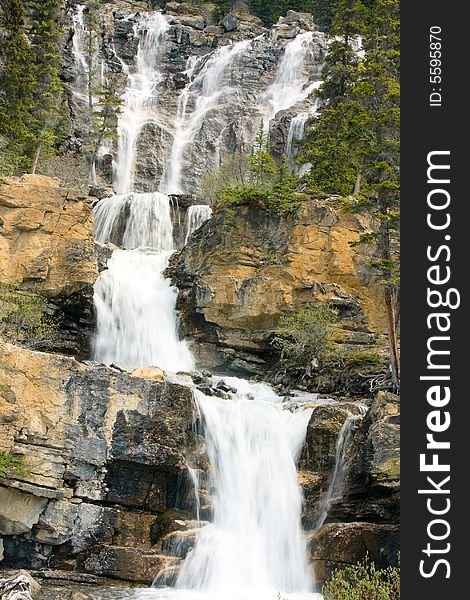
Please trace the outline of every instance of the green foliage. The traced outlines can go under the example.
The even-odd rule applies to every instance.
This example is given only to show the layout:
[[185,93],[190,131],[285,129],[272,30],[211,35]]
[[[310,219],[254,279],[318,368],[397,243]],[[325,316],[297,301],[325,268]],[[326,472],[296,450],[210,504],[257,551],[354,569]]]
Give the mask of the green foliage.
[[236,152],[228,157],[220,166],[219,168],[209,173],[204,174],[202,178],[201,193],[211,206],[215,205],[225,190],[243,187],[248,184],[250,172],[250,157],[246,154],[240,152]]
[[21,290],[15,285],[0,283],[0,335],[6,339],[14,343],[23,342],[30,343],[40,340],[52,332],[56,330],[56,324],[51,317],[45,316],[46,303],[45,299],[38,295]]
[[279,253],[272,249],[268,247],[263,247],[261,253],[261,262],[267,265],[271,265],[271,266],[280,264],[282,259]]
[[35,171],[42,150],[51,152],[60,135],[64,109],[64,92],[59,77],[61,65],[60,46],[62,0],[32,0],[28,2],[31,18],[31,27],[28,40],[24,32],[24,0],[3,0],[1,18],[2,24],[5,29],[5,39],[0,51],[0,61],[3,65],[0,75],[0,129],[2,136],[0,142],[4,155],[0,163],[1,172],[10,174],[18,170],[23,171],[29,169]]
[[14,455],[10,453],[0,452],[0,478],[13,478],[16,476],[22,476],[26,475],[30,472],[24,465],[24,455]]
[[400,567],[389,567],[385,569],[378,569],[373,562],[367,557],[361,562],[357,563],[357,565],[335,570],[323,587],[322,592],[325,600],[399,600],[400,596]]
[[[399,0],[376,0],[369,2],[358,0],[340,0],[331,31],[335,38],[330,45],[323,75],[324,81],[319,93],[322,102],[319,116],[310,124],[304,145],[297,160],[312,163],[312,168],[304,178],[311,189],[348,196],[353,195],[357,200],[344,209],[352,211],[365,210],[375,219],[373,231],[361,237],[354,245],[369,243],[375,250],[376,255],[370,265],[375,269],[377,282],[383,286],[389,331],[392,378],[396,388],[399,380],[397,331],[399,283],[399,92]],[[363,38],[362,53],[356,52],[353,44],[359,35]]]
[[336,310],[326,303],[322,303],[318,306],[307,308],[292,316],[282,318],[276,332],[273,345],[281,351],[281,358],[286,361],[305,366],[316,360],[320,365],[325,361],[331,349],[334,336],[338,328],[338,316]]
[[304,199],[304,195],[297,191],[300,179],[296,174],[290,172],[285,155],[281,159],[278,166],[270,154],[269,134],[265,132],[262,121],[249,157],[240,158],[244,155],[235,155],[235,158],[223,163],[219,170],[206,176],[205,181],[211,185],[212,193],[217,194],[216,208],[237,205],[244,205],[255,204],[271,212],[284,213],[293,212]]
[[341,358],[347,367],[356,368],[372,366],[378,366],[382,364],[383,360],[380,354],[374,352],[362,351],[355,351],[351,352],[348,352]]
[[34,57],[24,31],[24,12],[22,0],[3,0],[0,18],[5,31],[0,49],[0,62],[2,66],[0,73],[0,144],[2,152],[2,157],[0,165],[2,173],[11,174],[17,170],[26,168],[28,164],[27,152],[34,139],[32,110],[34,106],[35,96],[35,72]]

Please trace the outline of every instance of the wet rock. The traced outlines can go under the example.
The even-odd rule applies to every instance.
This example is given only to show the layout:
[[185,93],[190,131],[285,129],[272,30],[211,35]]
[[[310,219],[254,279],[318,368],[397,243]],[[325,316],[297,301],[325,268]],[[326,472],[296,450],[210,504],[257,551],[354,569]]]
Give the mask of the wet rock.
[[237,18],[233,13],[229,13],[224,17],[220,23],[220,24],[226,32],[234,31],[234,30],[238,29],[239,25],[239,22]]
[[62,547],[60,561],[73,560],[100,542],[150,547],[155,516],[176,506],[181,477],[186,472],[185,455],[193,440],[192,426],[193,416],[191,389],[174,384],[144,379],[103,367],[86,366],[66,357],[35,352],[0,342],[0,390],[11,390],[17,400],[12,404],[0,393],[0,437],[2,451],[23,454],[26,471],[21,480],[4,480],[0,492],[0,531],[4,536],[6,564],[42,568],[58,547]]
[[354,523],[333,523],[324,525],[309,539],[308,546],[309,558],[312,563],[317,585],[321,586],[335,569],[354,564],[368,556],[380,569],[397,564],[399,548],[399,525],[379,524],[360,522]]
[[140,551],[134,548],[113,546],[92,549],[83,560],[81,566],[85,571],[93,574],[146,584],[150,585],[160,570],[179,562],[179,559],[158,554],[151,551]]

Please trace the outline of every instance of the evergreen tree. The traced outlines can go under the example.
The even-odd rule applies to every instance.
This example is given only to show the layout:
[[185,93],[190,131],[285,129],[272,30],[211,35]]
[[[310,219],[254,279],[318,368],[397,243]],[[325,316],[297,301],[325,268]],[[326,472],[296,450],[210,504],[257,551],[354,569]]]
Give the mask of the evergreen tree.
[[276,167],[275,162],[270,153],[270,141],[269,132],[265,131],[264,123],[262,119],[259,128],[258,133],[255,139],[251,152],[250,167],[252,184],[260,188],[269,187],[272,181],[272,177],[276,171]]
[[10,173],[17,169],[26,167],[27,163],[26,153],[34,137],[33,130],[34,122],[32,111],[35,101],[35,66],[30,46],[24,32],[24,12],[22,0],[2,0],[2,12],[0,16],[4,30],[3,42],[0,49],[1,62],[0,77],[0,137],[2,156],[0,167],[2,171]]
[[[383,287],[387,313],[391,368],[393,384],[398,387],[399,367],[397,333],[399,276],[398,260],[399,183],[399,0],[376,0],[364,4],[357,0],[341,0],[332,28],[336,40],[331,44],[324,74],[325,82],[320,91],[321,105],[319,117],[311,124],[299,160],[312,162],[312,169],[305,179],[313,189],[332,193],[360,195],[361,200],[356,206],[366,208],[376,221],[376,231],[361,238],[359,243],[375,243],[377,257],[372,263]],[[364,37],[363,57],[355,51],[350,41],[359,35]]]
[[52,147],[57,137],[57,129],[60,118],[60,111],[63,106],[63,89],[59,77],[61,62],[59,42],[61,33],[61,0],[33,0],[31,3],[33,24],[31,34],[32,46],[34,54],[36,83],[35,106],[32,112],[35,119],[35,125],[33,129],[34,139],[34,148],[31,167],[31,172],[35,173],[40,155],[43,149]]

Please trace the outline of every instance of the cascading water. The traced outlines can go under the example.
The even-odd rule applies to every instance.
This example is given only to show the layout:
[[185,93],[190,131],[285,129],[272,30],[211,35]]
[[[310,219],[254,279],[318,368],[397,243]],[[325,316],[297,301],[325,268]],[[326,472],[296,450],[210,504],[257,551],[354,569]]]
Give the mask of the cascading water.
[[178,588],[223,594],[229,591],[243,597],[258,598],[258,593],[295,592],[308,592],[311,585],[307,568],[305,543],[300,525],[302,498],[297,480],[296,461],[305,437],[306,428],[311,411],[307,410],[292,413],[282,409],[281,399],[267,386],[227,377],[226,382],[239,390],[229,401],[195,391],[195,401],[203,419],[208,454],[211,466],[210,482],[214,495],[214,512],[212,522],[201,530],[196,546],[184,562],[177,583]]
[[[239,55],[249,47],[251,40],[246,40],[237,43],[232,46],[224,46],[214,52],[209,59],[189,63],[186,73],[189,78],[189,82],[179,97],[173,144],[171,149],[170,156],[166,164],[159,190],[169,194],[178,194],[183,192],[182,183],[182,175],[184,164],[184,150],[193,140],[209,112],[215,109],[223,99],[227,97],[233,90],[228,83],[230,68]],[[191,102],[194,106],[193,111],[188,114],[188,106]]]
[[96,239],[101,242],[111,241],[121,228],[123,250],[116,250],[109,261],[107,270],[102,272],[95,285],[95,302],[97,317],[97,332],[95,337],[93,359],[107,363],[118,363],[132,367],[154,365],[169,371],[191,370],[194,366],[194,361],[186,342],[179,340],[175,310],[177,291],[162,274],[173,251],[173,232],[169,197],[156,193],[122,195],[102,200],[95,209]]
[[[97,331],[94,347],[94,358],[105,363],[119,363],[130,367],[154,365],[171,372],[192,370],[194,359],[187,343],[179,339],[175,308],[177,291],[162,275],[174,247],[169,193],[181,192],[185,150],[194,140],[206,117],[234,92],[230,84],[231,65],[251,45],[249,40],[220,48],[207,57],[188,59],[186,75],[190,81],[180,96],[173,144],[160,185],[160,193],[133,193],[137,142],[143,125],[158,118],[156,101],[161,75],[158,70],[158,60],[168,23],[160,12],[142,16],[134,28],[139,44],[135,66],[127,67],[128,85],[124,94],[124,109],[119,119],[115,185],[119,195],[100,201],[94,209],[97,241],[119,245],[95,284]],[[267,386],[227,377],[226,382],[236,390],[223,399],[194,390],[194,402],[202,418],[207,454],[210,462],[209,489],[214,504],[212,522],[200,529],[196,545],[183,562],[175,587],[137,592],[140,597],[182,600],[277,600],[279,594],[289,594],[289,600],[310,600],[319,596],[311,593],[312,583],[306,560],[306,548],[300,521],[302,494],[297,480],[296,463],[303,442],[311,410],[285,403]],[[291,105],[308,94],[309,85],[296,61],[307,52],[311,34],[302,34],[287,47],[277,80],[277,91],[271,90],[271,111],[284,108],[281,96],[285,94]],[[210,207],[192,206],[187,213],[185,240],[211,216]],[[202,485],[197,469],[188,469],[196,490],[196,517],[200,521]]]
[[159,11],[142,15],[140,20],[134,24],[134,33],[139,41],[134,69],[127,69],[128,83],[123,98],[123,109],[118,121],[118,149],[115,167],[114,187],[119,194],[129,193],[133,188],[133,183],[136,159],[136,145],[142,129],[147,123],[157,120],[157,88],[163,77],[158,69],[158,58],[162,51],[164,35],[169,28],[169,23]]
[[186,219],[186,231],[184,244],[186,244],[189,238],[195,231],[201,227],[204,222],[211,218],[212,214],[212,210],[210,206],[206,205],[194,205],[188,208]]
[[322,83],[317,81],[309,84],[309,76],[304,67],[307,55],[310,51],[314,36],[313,32],[306,32],[299,35],[292,41],[287,44],[274,81],[260,97],[260,108],[264,121],[268,125],[278,112],[288,109],[294,105],[305,100]]
[[326,519],[333,503],[341,498],[342,494],[348,467],[347,458],[347,451],[353,429],[356,422],[363,415],[354,415],[350,413],[346,418],[339,432],[336,444],[336,454],[334,467],[326,493],[320,502],[317,519],[314,526],[314,530],[322,526]]
[[73,93],[78,100],[89,105],[90,109],[97,103],[97,99],[93,91],[95,87],[104,83],[106,76],[106,63],[100,58],[98,34],[93,30],[87,29],[85,17],[86,6],[78,4],[72,16],[73,32],[71,48],[75,64],[75,82],[72,88]]

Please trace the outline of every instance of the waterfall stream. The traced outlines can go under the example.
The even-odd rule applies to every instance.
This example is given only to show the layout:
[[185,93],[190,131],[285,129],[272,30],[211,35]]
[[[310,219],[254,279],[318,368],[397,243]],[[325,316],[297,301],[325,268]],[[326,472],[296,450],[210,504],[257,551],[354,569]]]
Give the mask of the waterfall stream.
[[[101,200],[94,208],[96,240],[103,244],[113,243],[117,246],[95,285],[97,328],[93,349],[93,359],[107,364],[116,363],[127,367],[156,366],[168,372],[189,371],[195,368],[195,361],[188,343],[179,336],[176,311],[177,290],[164,275],[169,258],[175,250],[170,194],[181,192],[186,149],[193,141],[207,115],[218,108],[222,100],[233,93],[230,75],[231,65],[249,48],[252,41],[247,40],[219,48],[206,57],[189,57],[186,74],[189,81],[179,96],[173,141],[157,192],[137,193],[134,188],[137,145],[141,131],[147,123],[158,120],[158,89],[162,79],[158,64],[164,48],[168,22],[159,11],[142,15],[133,25],[138,47],[134,65],[125,66],[128,82],[123,98],[124,106],[119,119],[114,185],[118,195]],[[225,378],[231,387],[226,399],[206,395],[194,388],[194,403],[202,419],[206,450],[210,465],[208,487],[213,500],[212,522],[200,528],[195,546],[183,562],[174,588],[158,588],[138,592],[140,598],[220,600],[276,600],[287,593],[289,600],[306,600],[321,597],[312,593],[313,583],[306,556],[306,545],[301,525],[302,495],[297,476],[296,464],[311,413],[302,401],[287,403],[266,385],[233,378]],[[275,81],[260,100],[259,108],[269,121],[275,114],[306,98],[313,88],[303,71],[303,61],[312,40],[313,33],[302,33],[287,45]],[[211,215],[210,206],[196,205],[189,208],[186,216],[185,242]],[[196,469],[188,469],[196,490],[196,515],[199,522],[201,508],[200,479]]]
[[[186,73],[190,80],[179,97],[173,144],[161,181],[160,190],[170,194],[178,194],[183,192],[182,183],[182,175],[184,163],[184,150],[193,140],[208,113],[217,108],[218,104],[233,91],[226,79],[232,64],[250,45],[251,40],[245,40],[232,45],[224,46],[214,52],[208,60],[198,60],[189,63]],[[190,103],[194,104],[192,112],[187,108]]]

